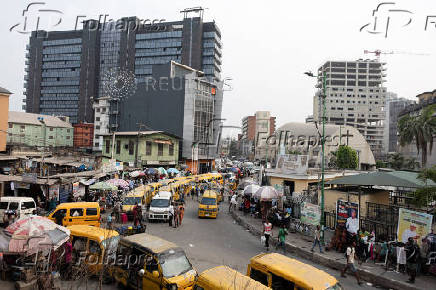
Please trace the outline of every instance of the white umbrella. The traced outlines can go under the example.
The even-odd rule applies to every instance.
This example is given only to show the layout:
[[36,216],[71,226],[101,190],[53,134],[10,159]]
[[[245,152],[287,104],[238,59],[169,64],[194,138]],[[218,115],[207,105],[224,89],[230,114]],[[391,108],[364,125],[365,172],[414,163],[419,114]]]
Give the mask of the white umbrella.
[[262,201],[269,201],[273,199],[277,199],[279,198],[281,194],[274,189],[274,187],[270,186],[261,186],[253,195],[253,197],[257,197],[258,198]]
[[261,187],[255,184],[249,184],[251,185],[247,185],[244,189],[244,195],[250,195],[250,196],[257,192],[260,188]]

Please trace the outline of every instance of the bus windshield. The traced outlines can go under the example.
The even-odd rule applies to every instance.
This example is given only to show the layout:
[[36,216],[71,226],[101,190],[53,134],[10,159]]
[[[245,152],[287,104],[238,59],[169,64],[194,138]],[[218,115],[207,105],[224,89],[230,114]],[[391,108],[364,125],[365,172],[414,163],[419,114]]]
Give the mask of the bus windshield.
[[215,205],[216,203],[216,199],[214,198],[210,198],[204,197],[203,199],[202,197],[201,204],[204,205]]
[[141,204],[142,200],[142,198],[140,197],[125,197],[124,201],[123,202],[124,205],[135,205],[136,203]]
[[151,202],[150,207],[168,207],[169,205],[169,199],[153,199]]

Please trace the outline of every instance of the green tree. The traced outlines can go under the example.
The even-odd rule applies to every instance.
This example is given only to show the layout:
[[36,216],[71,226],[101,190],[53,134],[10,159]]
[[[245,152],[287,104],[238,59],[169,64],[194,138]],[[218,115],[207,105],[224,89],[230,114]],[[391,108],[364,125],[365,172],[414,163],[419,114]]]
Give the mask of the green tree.
[[338,150],[337,150],[335,154],[336,156],[336,164],[338,168],[343,169],[356,169],[358,166],[358,160],[357,153],[355,150],[348,146],[344,145],[340,145]]
[[385,162],[381,160],[377,160],[376,163],[376,168],[384,168],[388,167],[388,166],[387,162]]
[[398,153],[392,153],[394,154],[389,154],[388,159],[388,163],[389,167],[396,170],[400,170],[404,168],[405,166],[405,159],[402,154]]
[[436,134],[436,118],[435,114],[436,110],[436,103],[423,109],[419,115],[413,116],[409,114],[403,117],[398,121],[399,141],[402,147],[415,141],[417,150],[421,155],[421,161],[422,167],[426,167],[427,159],[427,154],[432,152],[433,146],[433,139]]
[[[436,187],[432,186],[425,186],[425,187],[417,189],[414,195],[414,203],[419,206],[427,206],[431,203],[436,200]],[[426,168],[422,169],[417,178],[427,184],[428,180],[430,180],[434,182],[436,182],[436,165],[435,165],[430,168]]]

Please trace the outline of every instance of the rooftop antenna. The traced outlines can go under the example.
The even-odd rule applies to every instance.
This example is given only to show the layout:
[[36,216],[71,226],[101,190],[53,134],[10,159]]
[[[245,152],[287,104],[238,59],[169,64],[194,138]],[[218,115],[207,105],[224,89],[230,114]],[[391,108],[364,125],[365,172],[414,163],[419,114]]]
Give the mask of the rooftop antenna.
[[184,14],[184,19],[188,18],[188,14],[193,13],[199,14],[199,16],[202,20],[203,18],[203,14],[205,9],[200,6],[197,7],[187,8],[179,12]]

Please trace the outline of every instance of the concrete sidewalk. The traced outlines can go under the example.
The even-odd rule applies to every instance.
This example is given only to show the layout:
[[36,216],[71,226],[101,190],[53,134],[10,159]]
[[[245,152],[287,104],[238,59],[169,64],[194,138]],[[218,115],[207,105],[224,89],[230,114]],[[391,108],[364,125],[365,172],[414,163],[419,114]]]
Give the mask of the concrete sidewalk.
[[[407,283],[408,276],[404,274],[385,270],[383,266],[377,265],[372,262],[368,262],[361,265],[356,264],[360,277],[364,280],[385,288],[392,289],[410,290],[435,289],[436,279],[434,276],[418,276],[414,284]],[[345,267],[346,261],[343,253],[338,253],[335,251],[331,251],[320,254],[317,246],[315,252],[311,252],[313,238],[298,233],[290,233],[287,237],[286,247],[287,251],[291,253],[316,263],[333,269],[340,270]],[[248,230],[254,235],[259,237],[262,233],[262,224],[260,219],[256,219],[237,210],[231,213],[235,221]],[[269,240],[272,246],[276,245],[278,233],[278,228],[273,228],[273,238]]]

